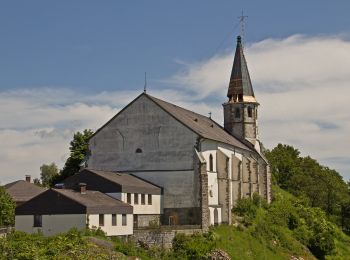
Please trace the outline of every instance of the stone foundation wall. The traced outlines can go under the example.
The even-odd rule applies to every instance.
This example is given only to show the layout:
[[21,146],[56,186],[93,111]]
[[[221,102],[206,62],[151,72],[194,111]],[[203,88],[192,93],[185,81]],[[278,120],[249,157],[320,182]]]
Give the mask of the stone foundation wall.
[[172,246],[172,242],[176,234],[182,233],[187,235],[191,235],[195,233],[202,233],[202,231],[199,226],[192,226],[192,228],[174,230],[175,227],[171,227],[174,229],[172,230],[165,228],[164,230],[163,228],[142,230],[143,229],[134,230],[134,234],[130,237],[135,243],[139,245],[141,244],[145,244],[148,246],[159,246],[165,248],[171,248]]

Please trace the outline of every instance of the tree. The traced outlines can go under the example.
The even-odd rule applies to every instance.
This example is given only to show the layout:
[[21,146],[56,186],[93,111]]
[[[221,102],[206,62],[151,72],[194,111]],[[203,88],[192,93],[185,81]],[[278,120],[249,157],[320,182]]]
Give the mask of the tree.
[[88,154],[88,142],[90,138],[93,134],[93,131],[89,129],[86,129],[82,132],[76,132],[73,137],[73,139],[70,143],[70,155],[68,159],[66,161],[64,166],[59,175],[55,178],[53,180],[52,184],[53,184],[57,183],[78,172],[80,168],[80,166],[84,159]]
[[54,163],[50,163],[52,164],[43,164],[40,168],[41,174],[40,172],[41,184],[46,187],[51,185],[53,180],[58,177],[59,173],[59,171],[57,165]]
[[270,164],[274,180],[280,187],[286,189],[289,181],[292,176],[300,171],[300,164],[301,160],[299,151],[293,147],[288,145],[278,144],[272,151],[266,150],[265,154]]
[[306,198],[309,203],[312,207],[318,207],[322,209],[326,212],[328,218],[339,225],[342,225],[345,230],[347,227],[349,213],[348,202],[350,199],[349,187],[344,181],[341,175],[336,171],[321,165],[314,159],[309,156],[301,157],[299,151],[291,146],[279,144],[273,149],[265,153],[271,165],[272,173],[277,184],[282,188],[299,197]]
[[0,186],[0,227],[3,226],[10,226],[14,224],[15,207],[16,205],[15,204],[8,193],[6,192],[5,188]]

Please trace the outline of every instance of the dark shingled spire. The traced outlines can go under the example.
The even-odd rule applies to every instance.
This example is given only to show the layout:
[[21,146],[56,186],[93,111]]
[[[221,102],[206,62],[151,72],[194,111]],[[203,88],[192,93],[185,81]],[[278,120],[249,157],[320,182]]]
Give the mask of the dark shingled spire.
[[244,56],[243,49],[240,35],[237,38],[237,43],[235,55],[231,74],[229,86],[227,96],[230,100],[241,102],[243,101],[243,96],[254,96],[254,94],[249,74],[248,70],[247,63]]

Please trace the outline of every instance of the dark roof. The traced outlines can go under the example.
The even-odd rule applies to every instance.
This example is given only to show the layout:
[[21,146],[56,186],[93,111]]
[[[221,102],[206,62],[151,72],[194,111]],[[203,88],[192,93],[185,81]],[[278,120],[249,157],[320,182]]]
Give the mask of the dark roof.
[[23,180],[19,180],[11,183],[6,184],[4,187],[5,188],[7,193],[11,196],[12,200],[18,203],[19,202],[25,202],[47,190],[46,188],[40,187],[32,183]]
[[204,138],[214,140],[247,150],[251,150],[248,146],[243,143],[238,139],[226,132],[220,125],[210,118],[196,113],[191,111],[167,102],[151,96],[147,94],[144,94],[148,97],[176,119],[196,133],[200,136]]
[[73,200],[86,207],[86,213],[116,213],[116,210],[118,210],[118,213],[133,213],[133,207],[128,204],[121,201],[113,198],[109,196],[98,191],[92,191],[88,190],[83,194],[77,191],[65,189],[53,189],[57,192]]
[[65,189],[50,189],[19,206],[16,209],[16,215],[28,215],[39,214],[43,215],[50,214],[110,214],[114,213],[125,214],[133,214],[133,207],[127,204],[102,193],[97,191],[87,191],[83,194],[76,191]]
[[244,54],[240,36],[237,37],[237,42],[234,60],[231,74],[229,86],[227,95],[230,99],[231,96],[235,95],[254,96],[254,92],[252,86],[250,77],[246,60]]
[[85,169],[80,172],[64,180],[65,187],[74,189],[77,188],[78,184],[83,182],[87,184],[87,189],[92,190],[96,190],[100,191],[104,193],[113,193],[120,192],[133,193],[156,194],[158,195],[161,194],[161,188],[147,181],[141,179],[135,176],[128,174],[108,171],[104,171],[89,169]]

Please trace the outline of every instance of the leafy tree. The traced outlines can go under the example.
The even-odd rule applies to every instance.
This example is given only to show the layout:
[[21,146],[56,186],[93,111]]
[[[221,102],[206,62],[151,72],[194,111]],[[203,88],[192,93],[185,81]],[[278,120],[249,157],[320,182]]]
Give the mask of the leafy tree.
[[53,179],[52,184],[58,183],[68,177],[73,175],[79,171],[80,167],[80,165],[88,154],[88,144],[89,138],[93,135],[93,131],[89,129],[86,129],[82,132],[76,132],[73,137],[73,139],[70,143],[70,155],[68,159],[67,159],[63,168],[58,176]]
[[284,189],[288,187],[288,182],[292,176],[300,171],[300,167],[299,167],[301,159],[299,156],[300,152],[296,149],[288,145],[278,144],[272,151],[266,150],[265,154],[269,161],[271,166],[271,170],[273,175],[274,180],[280,187]]
[[326,212],[328,218],[338,225],[343,225],[343,228],[346,229],[349,217],[347,203],[350,199],[349,188],[339,173],[327,167],[321,165],[314,159],[309,156],[301,157],[299,151],[291,146],[279,144],[273,149],[265,153],[271,165],[272,173],[277,184],[282,188],[301,198],[306,198],[312,207],[318,207],[322,209]]
[[41,180],[41,184],[44,186],[50,186],[54,178],[58,177],[59,173],[59,171],[57,165],[54,163],[50,163],[52,164],[43,164],[40,168],[41,174],[40,172]]
[[12,200],[10,196],[6,191],[5,188],[0,186],[0,227],[3,226],[10,226],[14,224],[15,206],[16,206],[14,202]]

